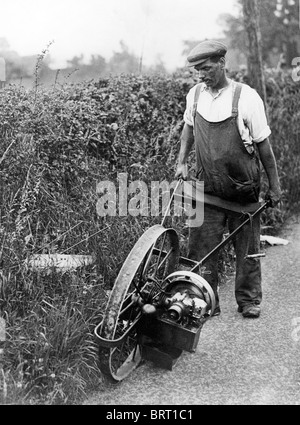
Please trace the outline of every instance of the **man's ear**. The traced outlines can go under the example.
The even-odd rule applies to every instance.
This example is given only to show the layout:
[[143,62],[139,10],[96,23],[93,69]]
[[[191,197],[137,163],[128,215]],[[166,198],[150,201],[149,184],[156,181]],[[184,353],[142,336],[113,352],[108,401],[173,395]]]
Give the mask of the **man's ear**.
[[225,57],[221,57],[220,59],[221,69],[225,69],[226,61]]

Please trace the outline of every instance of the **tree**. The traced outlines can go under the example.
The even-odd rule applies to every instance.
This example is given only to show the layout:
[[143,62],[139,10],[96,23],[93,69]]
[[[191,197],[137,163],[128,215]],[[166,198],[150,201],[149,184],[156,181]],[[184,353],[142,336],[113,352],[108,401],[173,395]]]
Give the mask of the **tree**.
[[300,46],[298,42],[300,34],[299,9],[299,1],[293,0],[277,0],[276,5],[276,10],[273,12],[276,17],[276,20],[279,25],[279,31],[275,30],[271,31],[269,35],[270,37],[268,41],[270,46],[272,43],[272,39],[276,34],[280,33],[280,39],[283,53],[285,54],[286,59],[286,63],[290,66],[292,61],[294,57],[299,56]]
[[76,56],[76,55],[71,59],[67,61],[68,67],[74,68],[78,68],[82,65],[83,61],[83,54],[79,55],[81,56]]
[[243,15],[242,10],[242,0],[237,0],[238,11],[238,15],[234,16],[228,13],[219,15],[218,19],[218,23],[224,28],[224,32],[225,36],[229,41],[231,48],[235,48],[241,51],[246,51],[247,37],[245,31]]
[[248,68],[248,76],[250,80],[250,85],[255,88],[263,100],[266,105],[266,93],[265,84],[262,61],[261,38],[261,33],[259,23],[259,9],[257,0],[243,0],[243,5],[244,23],[247,35]]
[[133,73],[137,73],[139,69],[139,60],[134,54],[130,53],[128,48],[126,44],[122,41],[120,42],[121,52],[115,52],[109,62],[109,71],[113,74],[117,74],[126,73],[124,74]]
[[90,66],[95,69],[97,69],[97,71],[101,73],[105,72],[107,64],[105,58],[100,55],[92,55],[90,61]]
[[[269,66],[275,66],[275,61],[277,61],[281,53],[285,56],[287,65],[290,66],[293,58],[300,55],[300,49],[299,8],[299,1],[293,0],[261,0],[257,2],[259,7],[262,49],[262,57],[264,62]],[[219,22],[224,28],[224,34],[230,41],[231,48],[237,48],[242,52],[246,51],[247,45],[243,15],[243,11],[242,0],[237,0],[237,4],[239,11],[236,17],[229,14],[224,14],[219,16]]]

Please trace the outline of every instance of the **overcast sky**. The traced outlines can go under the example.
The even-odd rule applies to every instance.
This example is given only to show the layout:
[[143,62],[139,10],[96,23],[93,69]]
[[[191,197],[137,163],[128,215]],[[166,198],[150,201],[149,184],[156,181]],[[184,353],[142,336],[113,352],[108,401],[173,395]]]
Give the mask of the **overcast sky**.
[[236,0],[0,0],[0,14],[1,18],[0,37],[5,37],[9,43],[11,49],[15,50],[21,55],[37,55],[47,46],[50,41],[54,41],[50,48],[50,54],[53,61],[52,67],[62,67],[66,65],[66,60],[83,53],[87,62],[91,54],[99,54],[109,59],[114,51],[120,51],[120,40],[124,41],[130,51],[139,56],[143,49],[145,65],[153,63],[160,57],[168,68],[184,65],[185,60],[181,55],[183,48],[182,40],[197,40],[222,36],[222,29],[217,23],[218,16],[223,13],[236,13]]

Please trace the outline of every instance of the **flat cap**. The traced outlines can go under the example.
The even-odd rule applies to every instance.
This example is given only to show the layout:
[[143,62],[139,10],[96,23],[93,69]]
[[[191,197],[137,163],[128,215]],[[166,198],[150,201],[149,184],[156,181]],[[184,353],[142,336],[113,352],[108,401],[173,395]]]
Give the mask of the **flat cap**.
[[227,47],[223,43],[213,40],[205,40],[192,49],[190,53],[187,58],[188,63],[187,66],[192,67],[200,64],[204,62],[211,57],[216,56],[225,56],[227,52]]

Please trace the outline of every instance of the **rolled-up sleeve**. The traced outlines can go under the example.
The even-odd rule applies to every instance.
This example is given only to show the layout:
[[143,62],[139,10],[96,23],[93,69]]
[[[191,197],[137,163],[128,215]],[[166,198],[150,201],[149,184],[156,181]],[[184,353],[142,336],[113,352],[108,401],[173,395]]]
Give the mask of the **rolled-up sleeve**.
[[186,108],[184,114],[184,122],[189,125],[192,126],[194,126],[193,117],[193,108],[194,92],[194,88],[192,88],[186,97]]
[[246,124],[249,130],[251,136],[254,143],[259,143],[263,141],[271,135],[271,130],[268,124],[265,109],[264,104],[261,98],[258,94],[254,89],[250,89],[248,96],[248,101],[246,116]]

